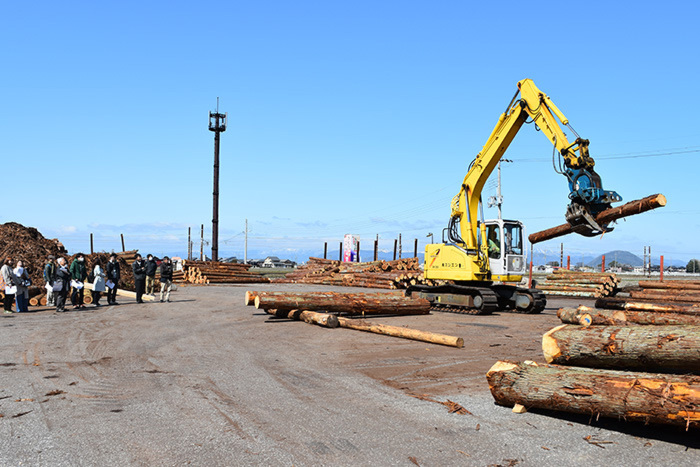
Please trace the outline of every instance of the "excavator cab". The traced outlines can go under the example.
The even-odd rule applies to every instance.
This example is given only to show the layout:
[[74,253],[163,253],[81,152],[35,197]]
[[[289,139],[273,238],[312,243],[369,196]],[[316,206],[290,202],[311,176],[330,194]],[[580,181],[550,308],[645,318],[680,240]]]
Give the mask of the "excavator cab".
[[520,221],[496,219],[485,221],[489,266],[493,280],[500,281],[519,281],[526,270],[526,258],[523,244],[524,226]]

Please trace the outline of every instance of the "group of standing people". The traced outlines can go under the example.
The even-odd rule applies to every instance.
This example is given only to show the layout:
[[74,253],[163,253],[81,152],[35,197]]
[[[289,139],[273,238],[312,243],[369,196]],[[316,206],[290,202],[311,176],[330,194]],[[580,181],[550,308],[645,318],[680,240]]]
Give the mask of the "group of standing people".
[[[84,293],[86,281],[91,282],[93,305],[99,307],[102,294],[106,292],[108,305],[118,305],[116,297],[121,274],[120,266],[116,254],[112,253],[105,267],[98,258],[89,273],[84,253],[78,253],[69,267],[64,257],[57,258],[50,254],[43,270],[46,291],[47,305],[56,307],[56,312],[64,312],[69,291],[71,303],[76,310],[84,307]],[[30,278],[21,261],[17,261],[16,268],[11,258],[6,258],[0,270],[0,276],[5,286],[4,313],[12,313],[13,301],[17,312],[28,312]],[[135,282],[137,303],[143,303],[142,296],[145,291],[151,294],[155,293],[156,274],[159,265],[151,254],[145,262],[139,254],[132,266]],[[165,256],[160,265],[160,302],[169,301],[172,284],[173,266],[169,257]]]

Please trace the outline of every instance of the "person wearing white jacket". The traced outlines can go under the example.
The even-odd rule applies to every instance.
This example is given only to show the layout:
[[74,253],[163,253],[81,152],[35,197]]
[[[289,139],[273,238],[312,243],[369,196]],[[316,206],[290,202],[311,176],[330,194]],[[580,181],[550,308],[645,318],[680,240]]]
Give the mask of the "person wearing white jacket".
[[101,306],[99,302],[101,295],[106,289],[106,275],[102,267],[101,261],[98,259],[95,264],[93,271],[94,276],[93,289],[92,298],[93,296],[93,304],[97,307]]

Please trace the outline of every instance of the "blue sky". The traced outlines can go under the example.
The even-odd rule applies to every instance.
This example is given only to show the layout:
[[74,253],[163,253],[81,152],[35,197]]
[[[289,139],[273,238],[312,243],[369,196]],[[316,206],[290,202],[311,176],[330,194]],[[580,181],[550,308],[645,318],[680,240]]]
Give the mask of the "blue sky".
[[[602,238],[567,237],[538,245],[541,252],[558,251],[561,240],[572,256],[624,248],[641,255],[644,244],[670,258],[700,257],[696,178],[700,168],[700,127],[694,98],[699,80],[697,20],[700,7],[691,2],[586,2],[493,3],[392,1],[382,2],[36,2],[4,2],[0,22],[4,68],[0,80],[0,150],[6,187],[0,222],[16,221],[63,240],[71,251],[89,249],[89,232],[95,233],[96,249],[119,249],[119,233],[124,233],[128,247],[167,255],[186,251],[187,226],[211,236],[213,134],[207,130],[208,114],[220,96],[220,109],[229,115],[228,130],[222,135],[220,254],[242,256],[244,220],[249,219],[249,257],[274,253],[299,260],[328,241],[333,246],[348,232],[369,240],[379,233],[382,248],[389,249],[399,232],[424,244],[428,231],[438,234],[448,221],[450,200],[457,192],[468,167],[516,90],[517,80],[530,78],[555,101],[581,136],[587,138],[605,187],[619,192],[627,202],[659,191],[668,197],[667,208],[628,219]],[[568,194],[565,178],[552,171],[550,142],[527,124],[505,156],[515,162],[503,166],[504,217],[522,219],[530,233],[562,223]],[[496,209],[486,209],[486,217],[496,217]],[[491,181],[484,196],[496,193]]]

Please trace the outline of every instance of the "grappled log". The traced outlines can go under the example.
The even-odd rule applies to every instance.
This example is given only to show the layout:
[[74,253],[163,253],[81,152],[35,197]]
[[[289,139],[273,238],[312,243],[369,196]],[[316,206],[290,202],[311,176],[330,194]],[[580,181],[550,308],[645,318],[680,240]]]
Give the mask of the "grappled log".
[[563,323],[572,324],[578,324],[583,326],[598,325],[627,325],[631,324],[644,325],[700,325],[700,316],[695,316],[686,314],[639,311],[609,310],[580,306],[577,308],[563,308],[558,311],[557,315]]
[[337,293],[333,292],[317,293],[280,293],[258,292],[254,302],[256,308],[286,310],[302,309],[303,310],[353,314],[381,314],[406,315],[429,314],[431,305],[429,301],[424,299],[410,298],[395,294]]
[[[600,225],[605,225],[613,221],[658,208],[666,205],[666,199],[664,195],[660,194],[655,194],[639,200],[632,201],[623,205],[605,210],[595,216],[596,222]],[[572,226],[567,223],[559,226],[530,234],[528,238],[531,244],[537,243],[565,235],[573,232]]]
[[595,304],[596,308],[615,309],[643,311],[656,312],[664,312],[686,314],[700,314],[700,305],[663,304],[620,298],[612,298],[608,297],[598,299]]
[[405,327],[392,326],[373,323],[363,320],[338,317],[338,322],[340,327],[369,332],[408,339],[461,348],[463,347],[464,343],[462,338],[448,335],[417,330]]
[[499,360],[486,374],[491,392],[497,404],[509,407],[518,404],[531,408],[562,411],[595,417],[600,416],[623,420],[675,425],[690,428],[700,427],[700,376],[669,375],[546,365],[539,365],[533,362],[517,363]]
[[594,326],[586,327],[564,324],[549,331],[543,335],[542,347],[546,363],[588,367],[619,369],[642,369],[650,371],[675,372],[700,372],[700,326],[683,325],[647,326]]

